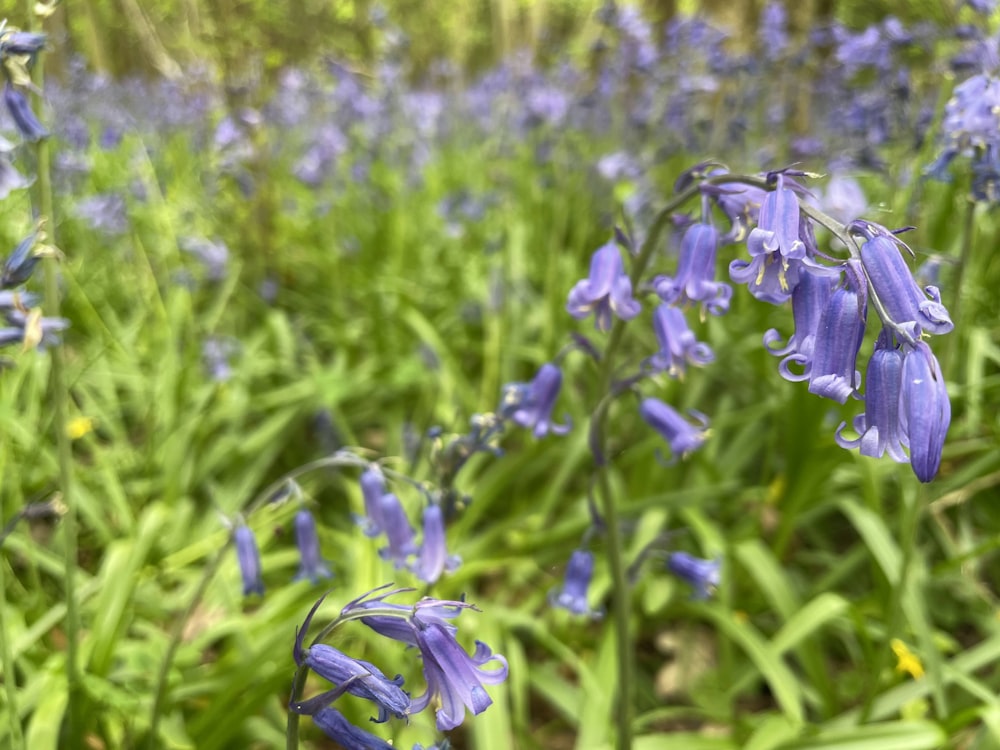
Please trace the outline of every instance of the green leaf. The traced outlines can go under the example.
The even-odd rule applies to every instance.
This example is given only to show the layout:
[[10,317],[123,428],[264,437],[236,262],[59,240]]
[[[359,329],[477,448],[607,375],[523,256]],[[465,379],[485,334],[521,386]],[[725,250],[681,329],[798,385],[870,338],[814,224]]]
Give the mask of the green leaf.
[[946,735],[940,726],[930,722],[891,722],[891,723],[867,725],[853,728],[822,731],[815,735],[801,738],[779,746],[778,750],[938,750],[946,741]]

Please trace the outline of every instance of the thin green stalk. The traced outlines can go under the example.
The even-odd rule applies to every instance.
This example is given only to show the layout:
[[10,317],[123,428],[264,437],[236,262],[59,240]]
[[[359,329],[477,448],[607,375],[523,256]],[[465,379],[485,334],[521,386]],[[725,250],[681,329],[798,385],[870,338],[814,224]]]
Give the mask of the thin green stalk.
[[[950,307],[952,319],[957,325],[961,325],[963,294],[963,285],[971,259],[974,242],[976,201],[969,195],[967,199],[967,205],[964,217],[961,236],[960,255],[951,291],[952,300]],[[945,361],[947,367],[954,368],[960,338],[957,333],[953,333],[949,340]]]
[[[0,556],[0,658],[2,658],[3,672],[2,676],[5,690],[9,723],[10,741],[12,750],[26,750],[25,744],[20,722],[20,713],[18,709],[18,697],[16,681],[16,667],[10,641],[8,637],[7,624],[5,615],[7,611],[5,574],[6,568],[4,559]],[[2,481],[6,456],[6,452],[0,449],[0,487],[4,486]],[[0,518],[6,517],[2,501],[4,494],[0,491]]]

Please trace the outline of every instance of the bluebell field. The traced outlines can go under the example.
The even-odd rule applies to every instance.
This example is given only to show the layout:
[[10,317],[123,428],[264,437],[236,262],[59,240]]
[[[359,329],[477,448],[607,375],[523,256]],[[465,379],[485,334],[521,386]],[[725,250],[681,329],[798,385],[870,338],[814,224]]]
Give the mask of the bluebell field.
[[0,208],[5,246],[0,274],[0,748],[54,748],[639,749],[992,748],[1000,745],[1000,615],[996,559],[1000,541],[1000,263],[1000,37],[995,2],[949,0],[928,13],[770,2],[725,10],[693,4],[527,3],[520,9],[496,0],[489,21],[455,9],[436,29],[403,2],[299,8],[316,22],[295,47],[281,40],[293,17],[252,4],[128,4],[114,23],[100,4],[36,5],[0,24]]

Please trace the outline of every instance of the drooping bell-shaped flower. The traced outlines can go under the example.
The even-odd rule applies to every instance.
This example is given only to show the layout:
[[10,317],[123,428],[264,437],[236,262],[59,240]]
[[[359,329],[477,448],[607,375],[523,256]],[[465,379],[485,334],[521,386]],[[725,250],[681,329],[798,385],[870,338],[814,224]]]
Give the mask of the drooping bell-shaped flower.
[[243,592],[244,596],[254,593],[264,595],[264,585],[262,579],[262,569],[258,547],[252,529],[240,522],[233,530],[233,534],[237,558],[243,582]]
[[12,120],[24,139],[30,142],[36,142],[48,136],[49,132],[39,121],[32,109],[26,95],[8,82],[4,88],[3,97],[7,108]]
[[386,493],[380,498],[379,507],[383,525],[389,544],[378,552],[384,559],[391,560],[397,568],[406,567],[408,557],[418,551],[415,542],[415,533],[397,496],[392,493]]
[[708,419],[703,415],[692,412],[701,423],[700,428],[693,425],[670,406],[658,399],[649,397],[641,402],[639,412],[643,420],[657,431],[668,443],[674,458],[682,457],[698,449],[704,442],[707,436]]
[[802,260],[806,255],[806,245],[799,237],[800,223],[800,209],[798,199],[793,190],[785,187],[783,174],[778,174],[775,189],[766,195],[762,203],[757,227],[752,230],[747,239],[747,246],[752,256],[780,254],[783,263],[789,260]]
[[647,362],[656,371],[664,371],[675,377],[684,373],[687,365],[703,366],[714,361],[714,353],[707,344],[697,341],[695,335],[688,326],[684,313],[680,308],[665,303],[658,306],[654,312],[653,322],[654,330],[660,349]]
[[843,403],[852,395],[860,384],[860,376],[856,369],[856,358],[862,342],[865,326],[865,308],[858,294],[848,286],[834,291],[821,315],[817,329],[808,389],[811,393]]
[[708,599],[718,587],[720,583],[720,571],[721,563],[717,560],[704,560],[684,552],[674,552],[668,556],[667,566],[670,571],[693,587],[692,597],[696,599]]
[[419,579],[427,583],[433,583],[437,581],[445,570],[452,571],[456,569],[460,563],[460,559],[453,555],[448,555],[446,544],[444,518],[441,506],[435,502],[429,502],[424,511],[423,522],[423,537],[417,558],[413,565],[413,570]]
[[927,344],[921,341],[914,346],[905,346],[902,370],[900,416],[909,442],[911,467],[920,482],[930,482],[936,475],[939,469],[944,442],[950,424],[951,408],[946,386],[938,361]]
[[382,723],[392,716],[403,719],[410,711],[410,699],[406,692],[402,690],[403,678],[399,676],[392,680],[388,679],[378,667],[366,661],[355,659],[327,644],[317,644],[304,649],[297,640],[296,651],[296,664],[308,668],[319,676],[337,686],[345,685],[345,692],[372,702],[380,710],[376,722]]
[[384,474],[377,464],[371,464],[361,473],[360,482],[366,517],[358,519],[366,536],[375,537],[382,533],[384,526],[381,507],[381,499],[387,492]]
[[392,744],[352,724],[336,709],[331,706],[327,706],[320,709],[311,716],[313,721],[323,732],[329,738],[344,748],[371,750],[398,750]]
[[312,513],[306,508],[302,508],[295,516],[294,521],[296,543],[300,553],[300,568],[294,580],[307,579],[314,583],[323,578],[331,578],[332,574],[321,554],[315,519]]
[[569,293],[566,308],[570,315],[577,319],[587,318],[592,312],[595,317],[595,327],[601,331],[608,331],[611,326],[612,313],[623,320],[630,320],[639,314],[642,306],[632,297],[632,283],[624,268],[620,252],[616,242],[612,239],[593,254],[588,278],[579,281]]
[[859,437],[853,440],[844,439],[842,432],[847,423],[840,423],[835,438],[838,444],[846,449],[859,448],[861,455],[878,458],[887,453],[896,462],[905,462],[909,460],[903,449],[908,442],[901,420],[900,413],[903,353],[891,344],[892,339],[886,328],[882,330],[867,368],[865,396],[865,412],[854,418],[853,427]]
[[573,551],[566,569],[564,584],[560,590],[552,592],[549,597],[549,602],[551,606],[562,608],[576,615],[594,615],[599,614],[590,608],[587,596],[594,569],[594,556],[592,552],[582,549],[578,549]]
[[[795,330],[784,346],[776,349],[772,346],[780,341],[780,335],[776,329],[767,330],[763,338],[764,347],[773,355],[783,357],[779,365],[779,372],[784,379],[794,382],[808,379],[811,372],[816,337],[822,313],[827,306],[836,282],[829,274],[802,273],[798,284],[792,293],[791,300]],[[802,368],[800,374],[790,369],[792,363]]]
[[564,425],[552,422],[552,413],[562,385],[562,373],[559,367],[550,362],[542,365],[530,383],[511,383],[504,386],[501,402],[498,411],[502,417],[511,421],[521,427],[531,429],[535,437],[539,438],[551,433],[558,435],[566,434],[572,425],[567,421]]
[[712,224],[694,223],[686,229],[681,242],[676,275],[672,277],[663,275],[654,278],[653,287],[659,297],[666,303],[673,305],[683,305],[689,303],[700,303],[703,309],[714,315],[721,315],[728,310],[732,289],[730,285],[715,280],[716,257],[720,239],[718,232]]

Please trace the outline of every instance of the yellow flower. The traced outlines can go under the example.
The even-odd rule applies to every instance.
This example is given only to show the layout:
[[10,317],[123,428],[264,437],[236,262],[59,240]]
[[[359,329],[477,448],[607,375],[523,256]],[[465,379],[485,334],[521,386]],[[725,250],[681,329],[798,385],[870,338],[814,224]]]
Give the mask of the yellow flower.
[[76,440],[83,437],[93,431],[95,425],[93,418],[81,416],[72,419],[66,426],[66,433],[70,440]]
[[915,679],[921,678],[924,674],[924,669],[919,659],[914,653],[910,651],[907,645],[899,639],[894,639],[890,642],[890,646],[898,661],[896,667],[896,671],[908,673]]

